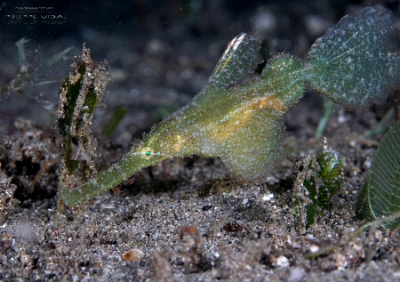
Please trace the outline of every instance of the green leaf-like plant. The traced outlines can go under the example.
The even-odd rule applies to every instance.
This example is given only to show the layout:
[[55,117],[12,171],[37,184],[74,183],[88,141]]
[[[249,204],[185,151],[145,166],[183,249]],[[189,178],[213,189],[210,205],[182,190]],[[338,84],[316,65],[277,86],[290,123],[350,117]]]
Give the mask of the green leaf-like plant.
[[299,231],[301,230],[305,232],[304,227],[308,228],[315,223],[317,216],[322,214],[328,207],[328,205],[332,197],[339,192],[343,184],[344,178],[344,171],[345,165],[343,159],[338,153],[329,147],[325,139],[324,138],[323,147],[323,151],[316,157],[308,155],[303,158],[297,163],[297,167],[302,167],[297,176],[294,189],[295,193],[295,211],[298,218],[298,223]]
[[[396,213],[400,212],[400,122],[397,122],[385,135],[380,143],[373,160],[369,174],[360,193],[356,207],[357,215],[362,218],[369,219],[378,219],[384,217],[390,216]],[[400,225],[400,220],[398,219],[390,223],[385,224],[384,226],[392,229]]]
[[386,97],[386,93],[394,88],[400,79],[400,60],[397,55],[398,49],[394,41],[394,29],[388,13],[369,7],[364,9],[356,16],[346,16],[323,36],[317,40],[311,48],[307,59],[304,63],[287,54],[277,56],[270,60],[258,79],[237,85],[241,81],[257,67],[257,54],[260,44],[249,35],[241,34],[231,41],[211,76],[208,83],[192,102],[171,115],[156,126],[118,162],[92,180],[74,189],[64,189],[59,192],[59,196],[64,203],[71,206],[104,192],[144,168],[158,163],[166,159],[195,155],[207,157],[219,157],[236,180],[243,182],[261,182],[267,177],[268,173],[284,156],[282,115],[302,97],[306,83],[336,102],[348,107],[367,106],[379,99]]

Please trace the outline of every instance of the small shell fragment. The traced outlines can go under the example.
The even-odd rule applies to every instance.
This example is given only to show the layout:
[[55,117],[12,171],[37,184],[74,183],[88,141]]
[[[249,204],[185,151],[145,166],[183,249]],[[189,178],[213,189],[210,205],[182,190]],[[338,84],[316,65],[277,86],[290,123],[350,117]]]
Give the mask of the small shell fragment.
[[135,261],[133,262],[140,261],[144,256],[144,252],[142,250],[138,249],[132,249],[126,252],[122,255],[122,259],[126,261]]
[[281,267],[289,267],[290,265],[290,263],[288,259],[284,256],[279,256],[276,261],[276,266]]
[[312,253],[318,252],[319,251],[319,247],[316,245],[311,245],[309,249]]

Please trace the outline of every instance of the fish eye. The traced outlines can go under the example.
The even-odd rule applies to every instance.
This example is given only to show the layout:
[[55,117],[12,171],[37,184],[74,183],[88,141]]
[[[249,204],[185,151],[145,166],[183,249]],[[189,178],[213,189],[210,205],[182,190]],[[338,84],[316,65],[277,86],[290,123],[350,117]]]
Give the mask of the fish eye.
[[153,153],[153,149],[149,147],[146,147],[142,149],[141,152],[144,158],[147,158],[152,156],[154,152]]

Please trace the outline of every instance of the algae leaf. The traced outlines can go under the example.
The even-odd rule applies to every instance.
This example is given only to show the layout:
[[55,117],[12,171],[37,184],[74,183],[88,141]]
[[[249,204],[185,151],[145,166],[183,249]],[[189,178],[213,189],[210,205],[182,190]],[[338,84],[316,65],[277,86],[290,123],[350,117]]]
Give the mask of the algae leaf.
[[[299,198],[298,203],[302,201],[307,203],[305,207],[306,217],[305,225],[307,230],[314,222],[315,224],[318,215],[322,215],[328,208],[329,203],[333,196],[339,192],[344,182],[344,174],[345,164],[343,159],[338,152],[331,149],[327,144],[326,139],[323,140],[324,150],[316,157],[303,158],[306,163],[307,161],[304,180],[302,186],[306,188],[307,192],[304,191],[301,195],[301,197],[309,198],[305,201]],[[297,187],[297,189],[301,191],[301,187]]]
[[[371,218],[376,219],[392,215],[400,211],[400,122],[397,122],[386,134],[383,138],[374,157],[370,171],[361,192],[356,206],[356,210],[359,217],[369,219]],[[384,225],[384,227],[392,229],[397,227],[400,223],[400,219]]]

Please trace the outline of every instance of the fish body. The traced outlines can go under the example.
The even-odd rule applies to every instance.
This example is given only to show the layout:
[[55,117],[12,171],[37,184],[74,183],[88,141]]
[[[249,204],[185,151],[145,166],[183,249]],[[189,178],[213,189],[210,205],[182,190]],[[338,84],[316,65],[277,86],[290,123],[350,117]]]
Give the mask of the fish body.
[[231,41],[214,70],[207,84],[192,102],[171,115],[157,125],[134,147],[118,162],[92,180],[73,190],[61,190],[59,196],[68,205],[74,205],[111,188],[138,171],[167,159],[196,155],[207,157],[220,158],[234,178],[241,182],[263,182],[268,174],[281,160],[284,155],[283,127],[283,114],[302,97],[306,85],[310,85],[318,92],[325,95],[337,103],[350,108],[361,106],[366,107],[386,97],[387,93],[397,88],[400,82],[400,62],[393,24],[388,13],[368,6],[355,16],[346,16],[313,44],[304,63],[288,54],[276,56],[270,60],[259,77],[248,82],[242,82],[256,67],[258,62],[257,55],[260,44],[249,35],[240,34]]

